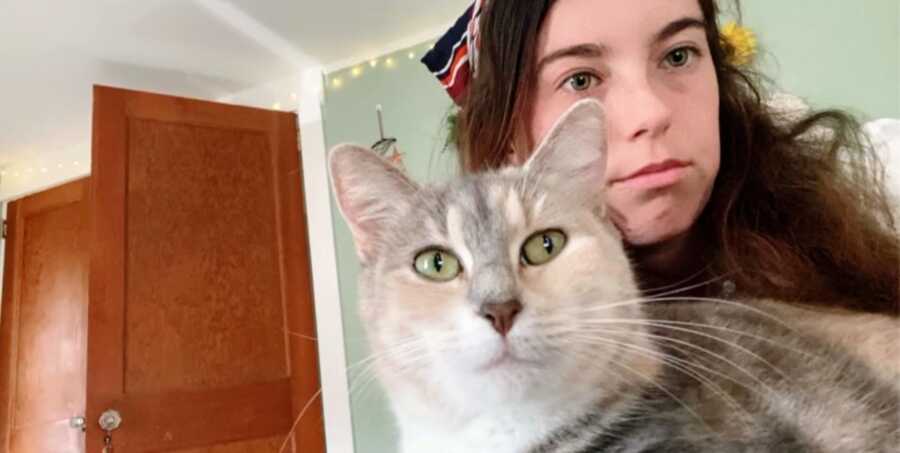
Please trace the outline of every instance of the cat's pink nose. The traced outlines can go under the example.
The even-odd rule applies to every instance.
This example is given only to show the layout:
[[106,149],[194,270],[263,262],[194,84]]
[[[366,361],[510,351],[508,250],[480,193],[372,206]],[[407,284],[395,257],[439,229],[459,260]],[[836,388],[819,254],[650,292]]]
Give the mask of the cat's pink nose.
[[517,300],[513,299],[502,303],[483,303],[479,311],[480,315],[489,321],[497,332],[502,336],[506,336],[513,326],[515,318],[522,311],[522,304]]

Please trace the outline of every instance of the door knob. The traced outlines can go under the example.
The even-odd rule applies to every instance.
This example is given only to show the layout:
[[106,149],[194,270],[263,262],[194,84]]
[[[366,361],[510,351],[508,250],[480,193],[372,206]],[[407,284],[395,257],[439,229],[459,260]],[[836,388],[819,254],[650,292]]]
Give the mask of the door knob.
[[102,429],[108,433],[118,428],[122,422],[122,418],[119,412],[113,409],[109,409],[101,414],[99,421],[99,424]]
[[82,432],[86,431],[86,420],[84,416],[75,416],[69,419],[69,424],[71,428],[81,430]]

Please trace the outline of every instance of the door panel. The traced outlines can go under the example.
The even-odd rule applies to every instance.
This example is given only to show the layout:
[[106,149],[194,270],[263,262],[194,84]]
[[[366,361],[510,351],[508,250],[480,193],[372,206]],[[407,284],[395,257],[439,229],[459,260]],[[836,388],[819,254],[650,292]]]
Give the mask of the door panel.
[[281,296],[273,165],[263,131],[224,129],[139,119],[129,120],[128,179],[126,197],[126,297],[125,302],[126,358],[124,380],[126,393],[144,393],[232,387],[244,383],[274,381],[288,376]]
[[[113,446],[124,451],[236,451],[234,445],[253,445],[257,452],[277,451],[293,425],[295,418],[319,389],[315,344],[289,333],[315,336],[295,115],[96,86],[94,93],[93,194],[95,246],[92,251],[88,351],[88,420],[96,420],[104,409],[113,408],[123,413],[122,427],[113,433]],[[324,452],[321,404],[315,403],[299,423],[292,441],[293,451]],[[88,450],[101,447],[103,433],[97,429],[88,429]]]
[[0,422],[3,438],[2,449],[13,453],[41,451],[60,453],[84,452],[84,435],[68,425],[70,417],[83,414],[85,409],[87,300],[89,222],[86,180],[80,180],[9,203],[7,218],[9,227],[6,247],[3,303],[0,324]]
[[290,429],[291,417],[290,382],[286,379],[273,383],[266,383],[213,390],[151,393],[123,398],[115,407],[128,422],[127,427],[123,421],[121,437],[118,430],[113,434],[117,448],[128,451],[159,451],[157,445],[164,444],[166,451],[195,446],[211,446],[249,439],[258,439],[276,435],[283,440]]

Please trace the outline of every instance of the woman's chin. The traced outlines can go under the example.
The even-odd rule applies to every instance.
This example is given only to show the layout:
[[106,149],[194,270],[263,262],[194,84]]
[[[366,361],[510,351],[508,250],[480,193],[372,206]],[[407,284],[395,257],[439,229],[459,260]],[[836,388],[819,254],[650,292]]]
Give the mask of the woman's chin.
[[671,221],[664,216],[660,216],[655,219],[648,221],[633,221],[617,226],[626,244],[631,247],[663,246],[667,243],[675,241],[680,237],[684,235],[686,228],[677,224],[673,225]]
[[[615,210],[612,216],[613,222],[620,232],[626,244],[632,247],[641,247],[666,244],[664,243],[671,242],[684,235],[691,227],[696,217],[695,204],[687,202],[681,203],[674,199],[668,200],[656,200],[652,203]],[[615,214],[615,212],[628,214]]]

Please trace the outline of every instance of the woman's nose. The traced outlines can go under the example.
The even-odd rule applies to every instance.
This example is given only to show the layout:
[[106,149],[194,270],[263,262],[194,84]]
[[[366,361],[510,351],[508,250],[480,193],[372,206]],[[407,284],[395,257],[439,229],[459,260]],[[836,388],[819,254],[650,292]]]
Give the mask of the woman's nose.
[[663,87],[657,87],[646,77],[632,77],[628,80],[622,80],[618,87],[612,89],[607,98],[606,103],[609,119],[611,136],[630,142],[650,138],[655,138],[661,136],[671,127],[672,111],[663,95]]

